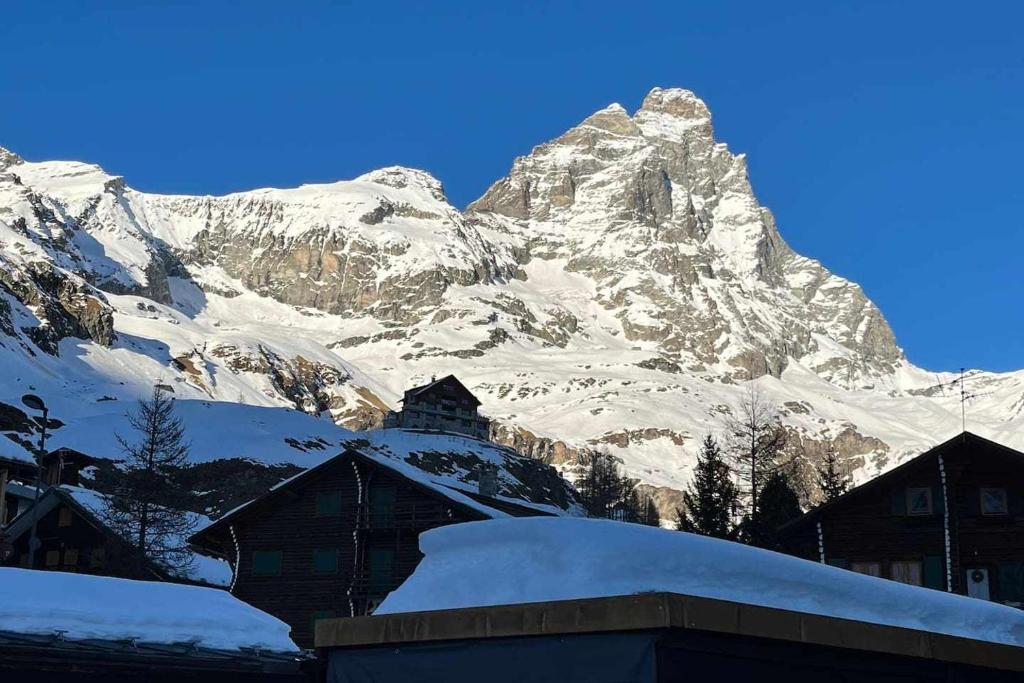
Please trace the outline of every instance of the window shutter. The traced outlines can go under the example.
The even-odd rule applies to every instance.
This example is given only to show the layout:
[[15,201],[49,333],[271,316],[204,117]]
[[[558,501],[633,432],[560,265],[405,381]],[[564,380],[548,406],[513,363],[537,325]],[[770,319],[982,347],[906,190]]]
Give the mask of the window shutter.
[[1007,500],[1008,510],[1011,515],[1016,516],[1024,515],[1024,496],[1022,496],[1020,491],[1008,488],[1007,491]]
[[276,576],[281,574],[282,555],[282,551],[254,551],[252,562],[252,574],[258,576]]
[[1020,562],[1003,562],[998,564],[999,592],[998,599],[1004,601],[1024,602],[1024,563]]
[[891,514],[897,516],[904,516],[907,514],[906,509],[906,498],[907,494],[905,489],[901,487],[892,490],[891,497]]
[[932,492],[933,507],[934,513],[941,516],[945,511],[945,498],[944,500],[942,485],[933,487]]
[[944,562],[942,557],[937,555],[929,555],[925,557],[924,568],[924,586],[931,589],[945,590],[945,581]]
[[313,567],[314,573],[321,574],[334,574],[338,572],[338,549],[315,549],[313,552]]

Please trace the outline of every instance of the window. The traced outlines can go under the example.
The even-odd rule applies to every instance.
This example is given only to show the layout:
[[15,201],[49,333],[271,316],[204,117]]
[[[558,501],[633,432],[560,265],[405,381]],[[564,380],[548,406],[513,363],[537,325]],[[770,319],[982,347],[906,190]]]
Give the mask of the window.
[[91,550],[90,555],[90,568],[102,568],[106,563],[106,552],[104,547],[98,547]]
[[892,561],[890,564],[890,578],[895,581],[907,584],[918,586],[923,585],[923,580],[922,563],[919,561]]
[[854,561],[849,564],[849,569],[852,571],[863,574],[877,577],[881,576],[881,563],[876,561],[864,562],[860,562]]
[[389,526],[392,522],[396,497],[396,487],[379,487],[371,489],[369,503],[371,524],[374,526]]
[[59,512],[58,521],[58,527],[64,528],[72,526],[72,512],[70,508],[62,507]]
[[317,574],[335,574],[338,570],[338,549],[315,549],[313,552],[313,571]]
[[394,551],[390,549],[369,549],[369,587],[371,591],[378,592],[385,592],[390,588],[392,581],[392,572],[394,557]]
[[69,549],[65,549],[64,553],[63,564],[66,566],[76,567],[78,563],[78,550],[73,548]]
[[981,511],[983,515],[1005,515],[1008,511],[1007,493],[1005,488],[980,488]]
[[933,514],[932,495],[932,490],[928,487],[912,487],[907,489],[907,514],[913,516],[923,516]]
[[277,576],[281,574],[282,555],[282,551],[253,551],[253,564],[252,573],[256,576]]
[[316,516],[340,516],[342,505],[342,496],[340,491],[336,492],[322,492],[317,494],[316,501]]
[[46,552],[45,561],[47,567],[54,567],[59,565],[60,561],[60,550],[51,550]]

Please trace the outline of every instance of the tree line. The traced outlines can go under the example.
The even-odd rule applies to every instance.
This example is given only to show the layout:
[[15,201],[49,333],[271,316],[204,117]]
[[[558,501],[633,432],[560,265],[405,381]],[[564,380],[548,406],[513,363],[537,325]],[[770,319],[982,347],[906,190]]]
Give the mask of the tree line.
[[[719,436],[708,434],[703,440],[691,481],[682,495],[682,504],[676,511],[675,525],[678,530],[741,542],[769,549],[781,549],[778,527],[802,514],[797,479],[797,459],[791,454],[799,449],[791,446],[788,431],[781,423],[777,410],[752,387],[737,413],[727,419]],[[625,476],[614,456],[603,453],[587,453],[581,460],[581,471],[575,482],[581,503],[589,516],[655,525],[661,524],[653,500],[639,489],[637,480]],[[850,487],[851,481],[834,449],[829,447],[815,471],[815,480],[825,502],[840,496]]]

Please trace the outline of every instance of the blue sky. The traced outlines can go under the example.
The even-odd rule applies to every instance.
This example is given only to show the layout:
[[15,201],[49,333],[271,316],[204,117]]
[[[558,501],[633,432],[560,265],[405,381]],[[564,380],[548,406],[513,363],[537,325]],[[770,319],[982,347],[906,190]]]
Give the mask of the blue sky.
[[758,199],[774,211],[783,235],[797,250],[861,284],[883,310],[911,360],[933,370],[965,365],[1000,370],[1024,368],[1023,193],[1020,167],[1024,154],[1024,2],[870,2],[461,3],[337,2],[12,2],[4,3],[0,25],[0,143],[30,159],[72,158],[97,162],[143,191],[208,193],[342,179],[391,163],[424,168],[441,178],[453,203],[462,206],[476,197],[519,156],[614,100],[633,110],[653,85],[689,87],[710,103],[719,139],[747,154]]

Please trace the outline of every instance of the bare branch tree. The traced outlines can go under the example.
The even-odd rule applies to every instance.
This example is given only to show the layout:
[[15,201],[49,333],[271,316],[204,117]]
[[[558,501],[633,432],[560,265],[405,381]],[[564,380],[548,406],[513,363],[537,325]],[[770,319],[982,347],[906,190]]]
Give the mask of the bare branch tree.
[[759,507],[759,493],[771,475],[784,465],[783,454],[787,446],[788,436],[780,421],[777,409],[760,392],[754,383],[750,381],[748,394],[739,408],[739,413],[726,420],[725,429],[728,436],[728,460],[737,477],[740,488],[747,498],[748,516],[752,519],[757,519]]
[[157,386],[148,400],[140,400],[135,411],[128,414],[128,422],[138,435],[136,442],[117,434],[124,455],[123,475],[108,508],[106,523],[121,537],[127,540],[132,556],[131,560],[139,576],[145,575],[149,561],[180,575],[188,573],[192,559],[185,540],[194,529],[191,517],[186,511],[193,495],[175,482],[174,472],[187,463],[189,447],[184,437],[184,424],[174,413],[174,401],[165,390]]

